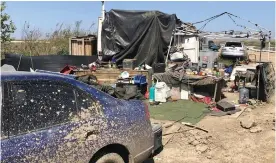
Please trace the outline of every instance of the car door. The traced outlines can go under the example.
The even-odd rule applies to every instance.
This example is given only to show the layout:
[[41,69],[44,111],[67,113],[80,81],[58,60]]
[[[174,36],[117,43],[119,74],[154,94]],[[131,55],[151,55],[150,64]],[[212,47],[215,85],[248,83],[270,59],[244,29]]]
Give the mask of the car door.
[[80,147],[79,145],[77,150],[82,152],[78,152],[79,157],[83,158],[88,157],[87,159],[91,159],[93,153],[94,153],[98,150],[103,146],[109,142],[112,141],[112,135],[109,131],[107,118],[105,116],[103,112],[103,105],[98,102],[93,95],[85,91],[78,88],[76,90],[76,95],[77,107],[79,112],[79,116],[78,118],[80,122],[78,127],[74,128],[74,130],[72,130],[72,134],[69,136],[73,139],[77,139],[79,143],[81,139]]
[[[78,115],[74,89],[65,83],[46,81],[35,82],[33,81],[21,81],[19,82],[10,82],[7,87],[9,102],[5,102],[9,104],[7,111],[2,111],[6,128],[7,128],[7,133],[3,132],[4,138],[1,142],[2,154],[1,162],[29,162],[44,161],[48,162],[65,161],[70,158],[65,155],[67,154],[60,152],[71,151],[75,150],[73,146],[68,146],[64,147],[65,139],[64,139],[73,128],[78,125],[78,121],[73,121],[74,117]],[[67,140],[72,142],[75,140]]]
[[4,152],[2,151],[6,151],[4,149],[3,142],[5,142],[7,140],[8,136],[8,125],[9,121],[8,116],[8,107],[9,102],[8,93],[8,88],[6,84],[7,83],[1,82],[1,94],[0,92],[1,98],[1,150],[1,157],[0,156],[1,163],[3,159],[1,158],[6,158],[7,157],[9,153]]

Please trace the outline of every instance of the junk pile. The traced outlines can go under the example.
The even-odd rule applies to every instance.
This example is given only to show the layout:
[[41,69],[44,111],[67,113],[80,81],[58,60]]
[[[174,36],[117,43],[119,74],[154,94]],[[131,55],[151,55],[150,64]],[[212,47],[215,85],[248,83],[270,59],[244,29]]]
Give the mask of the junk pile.
[[177,47],[172,47],[170,50],[170,55],[169,53],[170,59],[171,61],[176,62],[188,61],[189,63],[190,59],[188,57],[181,48]]
[[[224,97],[222,92],[226,85],[226,81],[234,82],[229,92],[239,92],[238,104],[247,105],[249,100],[256,98],[263,101],[267,101],[274,91],[275,73],[271,63],[264,63],[250,68],[247,62],[243,63],[239,66],[233,64],[229,66],[219,62],[218,57],[219,53],[213,50],[214,42],[200,38],[198,29],[190,23],[182,23],[174,14],[170,15],[157,11],[135,11],[111,10],[105,14],[105,19],[102,26],[102,32],[101,36],[102,44],[102,56],[69,56],[53,55],[29,57],[18,55],[8,54],[1,63],[12,65],[17,71],[29,71],[30,67],[34,69],[57,72],[73,77],[77,76],[76,79],[88,84],[117,98],[126,99],[142,99],[149,98],[150,102],[154,104],[163,103],[169,101],[176,101],[182,99],[204,103],[213,111],[218,111],[227,112],[237,110],[237,106],[221,102],[223,104],[218,104]],[[112,84],[107,86],[106,82]],[[98,61],[98,57],[103,59]]]
[[191,23],[188,23],[184,22],[178,27],[176,27],[176,33],[179,33],[192,34],[198,33],[198,31],[195,26]]
[[136,86],[137,85],[130,85],[121,87],[117,87],[115,88],[109,85],[99,84],[99,83],[96,76],[92,75],[83,75],[85,76],[80,76],[76,77],[76,80],[78,80],[92,86],[97,89],[106,93],[116,98],[128,100],[131,99],[145,100],[145,98],[144,96]]

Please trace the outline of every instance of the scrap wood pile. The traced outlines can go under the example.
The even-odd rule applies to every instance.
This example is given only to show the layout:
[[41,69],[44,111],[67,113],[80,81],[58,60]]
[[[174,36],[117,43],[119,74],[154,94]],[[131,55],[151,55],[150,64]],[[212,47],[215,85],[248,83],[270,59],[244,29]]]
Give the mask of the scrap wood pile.
[[177,27],[176,30],[177,33],[194,34],[198,32],[196,28],[192,23],[184,22],[179,26],[181,27]]

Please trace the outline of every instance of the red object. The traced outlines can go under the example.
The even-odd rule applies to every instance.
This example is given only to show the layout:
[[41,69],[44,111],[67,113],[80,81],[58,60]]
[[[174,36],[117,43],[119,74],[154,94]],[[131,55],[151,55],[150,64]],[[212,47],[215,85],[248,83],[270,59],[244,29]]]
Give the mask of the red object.
[[145,94],[145,98],[148,99],[149,99],[149,91],[147,90]]
[[194,96],[191,96],[191,99],[196,102],[201,102],[206,104],[209,105],[213,103],[212,100],[212,98],[210,97],[198,98]]
[[90,70],[92,71],[96,71],[96,66],[94,65],[92,65]]
[[66,65],[60,72],[60,73],[67,74],[72,74],[74,69],[77,69],[75,68],[77,67],[73,66]]
[[211,97],[198,98],[194,96],[191,96],[191,99],[195,102],[200,102],[204,103],[209,106],[210,106],[211,109],[215,111],[221,111],[218,109],[214,106],[213,107],[214,102],[213,102]]

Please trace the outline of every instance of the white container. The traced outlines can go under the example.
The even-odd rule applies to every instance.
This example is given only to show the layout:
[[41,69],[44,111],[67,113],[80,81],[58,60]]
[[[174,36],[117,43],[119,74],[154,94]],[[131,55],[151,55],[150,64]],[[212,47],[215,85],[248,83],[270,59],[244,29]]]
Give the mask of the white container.
[[189,91],[185,90],[181,90],[181,99],[188,100],[189,98]]
[[189,59],[190,59],[192,63],[198,63],[199,51],[199,40],[198,36],[191,35],[187,35],[183,33],[175,33],[174,36],[174,43],[173,45],[183,49],[183,51],[182,52],[187,55]]
[[187,87],[185,86],[183,85],[185,84],[181,84],[181,90],[180,95],[181,93],[181,99],[188,100],[189,98],[189,91]]
[[155,86],[155,101],[160,102],[166,102],[168,97],[170,97],[170,89],[166,84],[165,82],[157,82],[157,84]]

